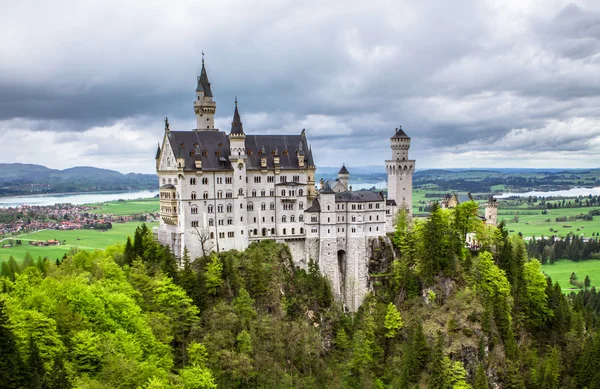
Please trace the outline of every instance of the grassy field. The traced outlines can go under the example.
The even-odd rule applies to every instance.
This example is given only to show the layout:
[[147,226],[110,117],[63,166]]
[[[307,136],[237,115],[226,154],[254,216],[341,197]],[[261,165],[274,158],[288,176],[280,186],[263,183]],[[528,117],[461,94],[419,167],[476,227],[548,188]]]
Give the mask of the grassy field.
[[592,286],[596,286],[597,289],[600,285],[600,261],[596,260],[591,260],[576,262],[564,259],[556,262],[550,265],[542,265],[542,269],[544,273],[552,278],[553,282],[559,282],[563,292],[570,292],[574,286],[569,283],[571,273],[575,272],[580,282],[583,282],[586,275],[590,278]]
[[[117,243],[124,243],[129,235],[132,238],[136,228],[140,223],[132,222],[133,223],[113,224],[113,228],[105,232],[101,232],[96,230],[80,230],[68,231],[48,230],[36,232],[19,237],[23,242],[23,244],[9,248],[0,248],[0,261],[5,260],[12,256],[18,261],[22,260],[28,251],[35,259],[40,256],[52,259],[60,258],[73,247],[89,250],[102,249],[109,245]],[[59,240],[66,243],[58,246],[45,246],[43,247],[31,246],[27,243],[32,240]],[[151,228],[159,223],[147,223],[147,227]],[[18,238],[11,238],[14,240]]]
[[150,199],[146,199],[126,201],[117,201],[94,204],[88,204],[98,206],[97,210],[90,211],[91,213],[102,214],[112,214],[121,216],[139,214],[159,211],[159,199],[155,198]]
[[[565,216],[572,216],[582,214],[586,214],[591,210],[600,208],[597,207],[587,207],[583,208],[568,208],[548,210],[548,214],[542,215],[540,210],[531,210],[519,209],[507,210],[499,209],[498,221],[504,219],[507,224],[507,228],[513,233],[521,232],[525,237],[536,236],[548,236],[552,235],[565,236],[570,232],[574,234],[583,235],[587,237],[591,237],[592,233],[600,233],[600,216],[595,216],[593,221],[578,220],[574,221],[556,222],[555,218]],[[512,222],[514,215],[518,215],[519,221],[516,223]],[[550,232],[551,227],[559,232]],[[550,218],[550,222],[546,221]]]

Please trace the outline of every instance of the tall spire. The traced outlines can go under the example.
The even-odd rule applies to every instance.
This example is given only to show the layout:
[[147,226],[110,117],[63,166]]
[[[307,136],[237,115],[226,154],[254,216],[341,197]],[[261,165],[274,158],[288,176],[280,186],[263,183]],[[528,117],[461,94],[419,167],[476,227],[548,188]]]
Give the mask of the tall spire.
[[207,74],[204,61],[204,54],[202,51],[202,63],[201,74],[198,78],[198,82],[196,92],[204,92],[204,95],[208,97],[213,97],[209,80]]
[[238,109],[238,107],[237,96],[235,99],[235,107],[232,124],[231,126],[231,130],[230,134],[244,135],[244,133],[242,124]]

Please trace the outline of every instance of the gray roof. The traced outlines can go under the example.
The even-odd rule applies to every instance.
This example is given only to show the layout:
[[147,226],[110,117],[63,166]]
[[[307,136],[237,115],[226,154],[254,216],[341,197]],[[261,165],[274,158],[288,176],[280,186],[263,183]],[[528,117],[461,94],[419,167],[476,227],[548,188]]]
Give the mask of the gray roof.
[[403,131],[401,127],[397,128],[395,133],[394,136],[391,137],[391,139],[400,138],[405,138],[410,139],[410,137]]
[[159,144],[157,150],[156,154],[155,159],[159,159],[161,150],[160,147],[160,146]]
[[244,134],[243,128],[242,124],[237,105],[237,98],[235,104],[235,109],[233,117],[233,121],[232,121],[230,134]]
[[172,184],[165,184],[160,187],[160,189],[175,189],[176,187]]
[[470,193],[466,193],[468,194],[458,194],[457,196],[458,202],[461,204],[470,201],[474,200],[473,199]]
[[196,92],[204,92],[205,96],[209,97],[213,97],[213,96],[208,78],[204,64],[204,60],[203,59],[201,73],[200,77],[198,77],[198,82]]
[[[184,158],[184,170],[195,170],[195,159],[202,160],[202,170],[231,170],[232,166],[228,159],[230,146],[229,139],[226,133],[216,130],[206,131],[171,131],[166,135],[175,154]],[[307,149],[307,142],[305,137],[301,135],[246,135],[245,142],[247,157],[247,168],[251,170],[261,170],[261,153],[263,146],[267,160],[267,168],[274,169],[274,153],[277,149],[280,159],[280,169],[299,169],[297,152],[301,143],[303,148]],[[305,166],[314,166],[311,153],[305,157]]]
[[315,198],[312,203],[312,205],[304,212],[319,212],[321,211],[320,206],[320,202],[319,204],[318,198]]
[[338,173],[339,174],[350,174],[346,167],[345,166],[344,164]]
[[320,191],[320,193],[325,194],[333,194],[335,193],[332,189],[329,183],[329,182],[326,181],[323,186],[323,187]]
[[349,191],[345,192],[341,192],[335,193],[335,202],[360,202],[383,201],[384,199],[383,192],[375,191]]
[[395,206],[397,205],[394,199],[387,199],[386,201],[386,205]]

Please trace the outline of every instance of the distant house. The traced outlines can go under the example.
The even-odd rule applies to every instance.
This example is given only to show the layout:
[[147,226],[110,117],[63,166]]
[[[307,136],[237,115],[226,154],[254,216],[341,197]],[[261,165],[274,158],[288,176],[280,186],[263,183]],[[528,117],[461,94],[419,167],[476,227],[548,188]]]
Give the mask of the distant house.
[[443,208],[454,208],[459,204],[474,200],[471,193],[462,194],[452,193],[448,193],[441,199],[440,206]]
[[10,248],[13,246],[10,244],[7,244],[3,245],[3,248]]
[[48,240],[45,242],[49,245],[60,245],[60,241],[58,240]]

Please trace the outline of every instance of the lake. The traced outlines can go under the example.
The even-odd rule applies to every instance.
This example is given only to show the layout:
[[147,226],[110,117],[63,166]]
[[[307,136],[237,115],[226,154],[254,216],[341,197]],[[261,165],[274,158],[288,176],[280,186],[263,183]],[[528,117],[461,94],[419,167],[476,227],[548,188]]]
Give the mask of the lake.
[[539,197],[572,197],[594,195],[600,195],[600,187],[595,187],[593,188],[572,188],[567,190],[545,191],[534,191],[519,193],[504,193],[500,195],[494,195],[495,198],[522,197],[536,196]]
[[42,206],[53,205],[59,203],[84,204],[95,203],[119,200],[119,199],[130,200],[155,197],[159,192],[155,190],[153,191],[145,190],[147,191],[123,192],[100,192],[78,193],[56,194],[35,195],[27,196],[4,197],[0,197],[0,208],[4,208],[20,206],[25,204],[30,205]]

